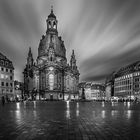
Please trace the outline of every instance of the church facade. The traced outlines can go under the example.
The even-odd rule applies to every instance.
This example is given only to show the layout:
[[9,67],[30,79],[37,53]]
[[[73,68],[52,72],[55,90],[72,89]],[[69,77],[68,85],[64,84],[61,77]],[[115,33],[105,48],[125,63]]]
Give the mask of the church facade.
[[40,41],[38,49],[38,56],[36,60],[37,61],[34,61],[31,49],[30,47],[29,50],[27,59],[27,63],[24,70],[23,75],[24,73],[24,95],[32,98],[35,97],[37,98],[52,99],[74,99],[78,98],[78,92],[79,76],[80,74],[76,64],[76,60],[74,50],[72,50],[72,56],[71,54],[70,64],[68,64],[66,56],[66,50],[63,39],[58,35],[57,26],[58,22],[55,15],[54,14],[52,9],[51,8],[51,12],[46,21],[47,25],[47,28],[46,35],[43,35],[41,40]]

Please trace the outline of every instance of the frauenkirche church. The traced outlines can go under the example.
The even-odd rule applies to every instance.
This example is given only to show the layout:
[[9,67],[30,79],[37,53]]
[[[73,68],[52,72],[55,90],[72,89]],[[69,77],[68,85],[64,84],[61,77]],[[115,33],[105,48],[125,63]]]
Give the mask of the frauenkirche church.
[[25,84],[24,88],[25,94],[29,97],[36,93],[36,98],[55,99],[66,99],[64,100],[78,98],[78,92],[79,76],[80,74],[76,64],[76,60],[74,52],[74,50],[72,50],[72,56],[71,54],[70,64],[67,63],[66,53],[66,49],[64,43],[64,42],[61,37],[62,36],[58,36],[57,26],[58,22],[53,12],[53,9],[51,9],[51,12],[46,21],[47,25],[47,28],[46,35],[43,35],[41,40],[40,41],[38,49],[38,56],[35,63],[34,61],[31,49],[30,47],[29,50],[27,59],[27,63],[23,73],[24,75],[24,84]]

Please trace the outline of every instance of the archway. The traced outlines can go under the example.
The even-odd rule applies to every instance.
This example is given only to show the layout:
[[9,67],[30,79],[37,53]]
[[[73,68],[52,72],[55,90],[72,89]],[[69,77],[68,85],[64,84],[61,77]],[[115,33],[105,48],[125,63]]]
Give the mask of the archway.
[[50,99],[52,102],[53,98],[53,94],[50,94]]

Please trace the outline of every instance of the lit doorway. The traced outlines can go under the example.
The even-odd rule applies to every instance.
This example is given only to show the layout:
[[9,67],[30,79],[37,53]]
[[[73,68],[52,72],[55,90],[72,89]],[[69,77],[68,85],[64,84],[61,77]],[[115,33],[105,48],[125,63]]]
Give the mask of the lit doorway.
[[50,99],[52,102],[53,98],[53,94],[50,94]]

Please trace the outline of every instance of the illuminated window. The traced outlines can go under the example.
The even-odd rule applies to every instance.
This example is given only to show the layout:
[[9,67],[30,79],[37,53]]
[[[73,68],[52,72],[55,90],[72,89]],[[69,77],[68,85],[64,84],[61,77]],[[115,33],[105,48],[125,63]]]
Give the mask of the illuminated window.
[[54,68],[53,67],[49,67],[49,70],[52,71],[53,71]]
[[56,28],[56,24],[54,20],[53,24],[53,28]]
[[54,82],[54,75],[52,74],[49,75],[49,80],[50,90],[53,90]]
[[49,21],[48,24],[49,24],[49,28],[51,28],[51,21]]
[[9,78],[8,75],[5,75],[5,79],[8,79]]
[[4,79],[4,74],[1,74],[1,78]]

